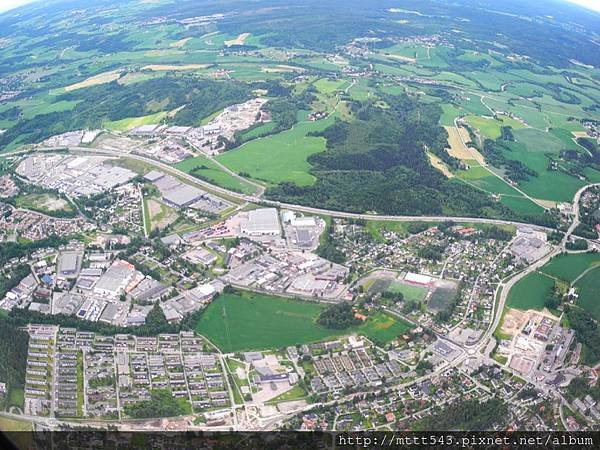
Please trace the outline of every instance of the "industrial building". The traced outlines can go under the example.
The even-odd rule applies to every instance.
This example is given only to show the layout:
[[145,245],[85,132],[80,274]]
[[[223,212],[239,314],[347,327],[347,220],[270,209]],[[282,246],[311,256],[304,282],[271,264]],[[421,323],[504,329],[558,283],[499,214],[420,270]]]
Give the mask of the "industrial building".
[[241,233],[250,236],[275,236],[280,235],[281,232],[278,214],[276,208],[264,208],[249,211],[247,221],[242,222],[240,229]]
[[83,257],[83,254],[78,252],[66,252],[60,254],[58,258],[58,267],[57,272],[58,278],[67,279],[76,278],[80,270]]

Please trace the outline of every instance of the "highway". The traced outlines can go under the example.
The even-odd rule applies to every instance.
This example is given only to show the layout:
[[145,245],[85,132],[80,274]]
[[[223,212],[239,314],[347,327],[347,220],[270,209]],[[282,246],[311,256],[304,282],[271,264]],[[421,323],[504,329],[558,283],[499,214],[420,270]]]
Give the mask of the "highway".
[[[554,231],[552,228],[516,221],[489,218],[456,216],[442,216],[382,215],[375,214],[355,213],[331,210],[281,202],[265,199],[260,196],[243,194],[220,187],[195,177],[174,167],[154,159],[136,154],[120,152],[112,149],[80,147],[69,147],[68,150],[73,152],[97,154],[131,159],[155,166],[163,171],[176,176],[190,183],[227,197],[243,202],[248,202],[306,213],[328,216],[338,218],[387,221],[412,222],[416,221],[427,222],[441,222],[449,220],[456,222],[482,223],[487,224],[520,226],[525,225],[539,230]],[[67,149],[64,147],[36,147],[36,151],[53,152]],[[5,156],[32,153],[31,149],[4,153]]]
[[[71,147],[67,150],[74,152],[96,154],[133,159],[153,166],[193,184],[222,195],[243,202],[249,202],[313,214],[342,218],[387,221],[405,221],[440,222],[450,220],[457,222],[481,223],[499,225],[526,225],[539,230],[550,231],[556,231],[551,228],[514,221],[487,218],[440,216],[403,216],[350,213],[278,202],[264,199],[257,196],[250,196],[231,191],[199,179],[167,164],[140,155],[119,152],[111,149],[79,147]],[[507,297],[510,290],[516,283],[528,274],[538,269],[549,261],[553,257],[564,251],[569,238],[580,223],[579,212],[579,203],[581,196],[585,190],[593,186],[600,186],[600,183],[585,186],[578,190],[573,199],[574,219],[560,244],[542,258],[522,271],[499,284],[496,291],[498,297],[495,307],[493,320],[480,339],[471,346],[461,346],[462,353],[457,358],[438,367],[433,373],[421,376],[403,385],[404,387],[423,381],[441,373],[451,367],[457,367],[469,358],[480,356],[480,352],[488,347],[490,340],[494,331],[499,324]],[[295,413],[309,410],[317,406],[312,404],[265,419],[259,428],[266,429]],[[31,421],[48,425],[50,420],[44,418],[18,415],[14,418],[25,418]],[[329,404],[349,400],[364,393],[355,393],[327,403]],[[39,147],[38,151],[50,152],[66,149],[63,147]],[[24,154],[32,151],[22,151],[7,152],[5,156]],[[243,429],[243,424],[237,423],[235,429]],[[384,392],[393,387],[378,390]],[[0,413],[9,417],[13,414]],[[53,418],[52,423],[57,423]]]

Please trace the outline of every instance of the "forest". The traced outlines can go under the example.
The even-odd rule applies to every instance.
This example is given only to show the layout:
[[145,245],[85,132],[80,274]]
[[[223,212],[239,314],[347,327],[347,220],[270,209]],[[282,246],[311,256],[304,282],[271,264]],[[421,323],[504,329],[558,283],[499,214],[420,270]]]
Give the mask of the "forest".
[[266,195],[275,200],[307,205],[319,205],[323,208],[356,212],[375,211],[382,214],[407,215],[432,215],[436,214],[494,216],[510,214],[503,207],[472,187],[448,180],[438,171],[431,166],[425,153],[424,147],[437,154],[444,154],[447,136],[444,129],[438,125],[441,109],[436,105],[422,103],[405,95],[385,97],[386,109],[370,101],[354,105],[356,120],[350,123],[339,121],[316,135],[327,138],[327,151],[310,156],[309,161],[313,167],[311,172],[317,179],[314,185],[303,187],[290,183],[283,183],[268,190]]
[[6,317],[0,315],[0,382],[7,383],[7,389],[20,388],[24,387],[27,360],[29,337],[28,333],[19,329],[10,323]]
[[484,402],[480,402],[476,399],[464,400],[459,401],[424,419],[419,424],[419,429],[430,431],[454,430],[469,431],[488,430],[495,429],[494,424],[496,424],[504,418],[508,411],[507,405],[500,399],[493,398]]
[[39,142],[51,136],[74,130],[102,128],[105,122],[143,116],[164,111],[173,111],[185,105],[169,121],[176,125],[197,126],[203,118],[229,105],[242,102],[250,98],[250,86],[233,81],[220,81],[204,80],[187,76],[172,76],[152,79],[129,85],[121,85],[117,81],[68,92],[57,96],[56,102],[66,101],[77,102],[73,109],[38,115],[29,119],[22,119],[0,136],[0,146],[7,145],[21,136],[21,143],[32,143]]
[[353,325],[356,325],[360,323],[359,319],[355,318],[352,306],[348,303],[345,302],[341,303],[333,304],[324,309],[320,314],[317,320],[317,323],[327,328],[339,330],[345,329]]

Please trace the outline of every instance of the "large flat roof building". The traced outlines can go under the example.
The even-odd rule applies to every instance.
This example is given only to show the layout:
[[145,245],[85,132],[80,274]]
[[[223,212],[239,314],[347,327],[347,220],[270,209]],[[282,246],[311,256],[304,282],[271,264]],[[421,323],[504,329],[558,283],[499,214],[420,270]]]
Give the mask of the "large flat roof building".
[[58,276],[64,278],[72,278],[76,277],[79,272],[81,266],[82,258],[82,254],[78,252],[64,252],[66,253],[61,253],[58,259]]
[[279,217],[276,208],[263,208],[261,209],[251,210],[248,214],[248,220],[241,225],[241,233],[251,236],[274,235],[280,235],[281,231],[280,228]]
[[195,202],[205,194],[205,192],[195,187],[188,185],[181,185],[181,186],[163,194],[163,200],[168,204],[175,207],[180,208],[186,207],[190,205]]

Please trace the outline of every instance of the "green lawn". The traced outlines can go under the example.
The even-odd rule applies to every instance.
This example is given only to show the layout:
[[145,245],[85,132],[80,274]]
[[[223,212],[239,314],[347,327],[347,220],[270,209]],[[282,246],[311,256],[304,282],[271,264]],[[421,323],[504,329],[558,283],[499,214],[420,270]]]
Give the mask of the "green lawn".
[[379,312],[372,314],[364,324],[344,330],[336,330],[328,329],[315,322],[323,307],[319,304],[245,292],[238,294],[224,294],[220,296],[209,305],[202,315],[196,326],[196,331],[209,339],[224,352],[233,352],[285,347],[291,345],[298,345],[332,339],[355,332],[364,335],[373,340],[383,343],[395,338],[409,329],[410,325]]
[[397,293],[399,292],[403,294],[405,300],[416,301],[423,301],[428,291],[428,289],[422,287],[399,283],[394,282],[389,286],[387,290],[393,293]]
[[368,319],[364,324],[359,326],[357,331],[365,336],[378,345],[382,345],[395,339],[404,334],[413,327],[411,324],[381,312],[368,313]]
[[522,310],[527,310],[531,309],[540,310],[544,309],[544,301],[547,295],[554,286],[554,280],[537,272],[532,272],[517,282],[510,291],[506,302],[506,306]]
[[600,266],[599,268],[595,268],[582,277],[576,284],[578,290],[579,298],[577,301],[577,305],[588,311],[596,320],[600,320]]
[[580,253],[578,254],[568,254],[560,255],[554,258],[548,263],[542,267],[541,272],[568,282],[572,282],[582,273],[587,269],[595,265],[600,265],[600,254],[596,253]]
[[333,123],[337,114],[332,114],[329,118],[314,122],[305,121],[307,114],[303,113],[298,119],[302,120],[291,129],[264,138],[251,141],[235,149],[224,153],[215,158],[236,173],[245,172],[254,178],[272,183],[278,183],[287,181],[306,186],[314,183],[315,177],[309,173],[311,167],[307,160],[310,155],[324,151],[326,142],[324,138],[307,136],[310,132],[322,131]]
[[190,174],[195,177],[215,184],[226,189],[246,194],[253,194],[257,189],[252,185],[237,178],[226,172],[213,161],[203,156],[196,157],[187,159],[175,164],[176,168]]

